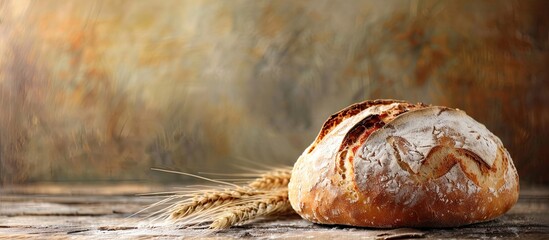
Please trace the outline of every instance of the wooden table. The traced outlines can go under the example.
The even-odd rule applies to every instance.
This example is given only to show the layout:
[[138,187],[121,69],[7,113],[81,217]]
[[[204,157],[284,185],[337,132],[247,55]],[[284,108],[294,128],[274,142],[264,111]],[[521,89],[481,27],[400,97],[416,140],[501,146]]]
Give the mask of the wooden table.
[[217,239],[234,238],[278,238],[301,239],[313,238],[318,239],[358,239],[411,237],[434,238],[500,238],[549,239],[549,188],[526,188],[521,191],[519,202],[505,215],[493,221],[458,228],[440,229],[402,229],[382,230],[337,226],[326,226],[313,224],[298,217],[292,216],[274,220],[262,220],[246,225],[215,233],[210,233],[204,229],[177,229],[169,226],[161,227],[148,227],[144,225],[141,216],[129,216],[161,198],[135,196],[136,193],[152,192],[164,190],[169,187],[142,185],[116,185],[102,186],[49,184],[51,185],[40,185],[4,187],[0,190],[0,238],[52,238],[67,239],[155,238],[155,239],[192,237]]

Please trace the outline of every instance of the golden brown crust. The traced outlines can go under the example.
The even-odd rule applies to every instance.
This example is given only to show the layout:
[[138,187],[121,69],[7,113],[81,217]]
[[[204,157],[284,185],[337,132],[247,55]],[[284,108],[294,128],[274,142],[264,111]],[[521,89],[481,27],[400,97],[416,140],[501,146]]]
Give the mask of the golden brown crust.
[[460,111],[448,108],[430,107],[420,104],[415,105],[395,101],[366,108],[342,120],[314,143],[318,149],[306,150],[295,165],[289,187],[289,195],[292,206],[302,217],[317,223],[375,227],[445,227],[458,226],[493,219],[504,213],[512,207],[518,198],[518,176],[509,155],[499,140],[484,127]]

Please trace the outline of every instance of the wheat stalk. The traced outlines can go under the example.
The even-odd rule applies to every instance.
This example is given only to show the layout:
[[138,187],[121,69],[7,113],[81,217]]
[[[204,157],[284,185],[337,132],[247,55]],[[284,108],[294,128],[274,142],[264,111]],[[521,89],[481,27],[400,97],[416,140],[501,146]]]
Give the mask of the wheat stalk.
[[218,230],[229,228],[229,227],[247,222],[260,217],[271,216],[280,213],[286,213],[292,210],[288,197],[288,193],[287,189],[278,189],[269,193],[262,198],[243,205],[232,208],[215,219],[210,226],[211,229]]
[[[260,217],[273,216],[289,213],[295,213],[291,207],[288,198],[288,191],[287,187],[291,176],[291,167],[277,168],[262,174],[242,174],[242,176],[257,176],[257,178],[250,181],[245,185],[241,186],[234,184],[206,178],[186,173],[180,173],[196,177],[213,182],[231,186],[229,189],[189,190],[182,192],[174,192],[174,195],[170,196],[166,199],[152,205],[150,208],[162,205],[170,205],[148,216],[154,220],[166,219],[188,227],[210,223],[210,229],[218,230],[245,223]],[[165,172],[178,173],[174,171],[161,170]]]

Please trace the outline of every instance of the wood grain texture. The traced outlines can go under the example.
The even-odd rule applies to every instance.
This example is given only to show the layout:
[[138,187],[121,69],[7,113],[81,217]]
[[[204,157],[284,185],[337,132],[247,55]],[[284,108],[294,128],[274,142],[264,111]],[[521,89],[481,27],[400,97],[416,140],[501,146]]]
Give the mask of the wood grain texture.
[[[493,221],[458,228],[436,229],[398,229],[382,230],[337,226],[327,226],[314,224],[297,217],[289,217],[273,220],[262,220],[213,234],[206,235],[205,229],[175,229],[168,227],[145,227],[139,222],[142,216],[130,217],[128,216],[160,198],[140,197],[127,193],[123,195],[94,195],[93,192],[108,193],[110,186],[94,187],[89,186],[77,194],[62,194],[56,191],[52,194],[46,194],[45,188],[41,188],[40,194],[32,194],[29,187],[19,188],[15,187],[0,189],[0,238],[25,238],[78,239],[153,238],[157,239],[176,238],[208,238],[213,239],[252,238],[299,239],[309,238],[322,239],[360,239],[410,237],[439,238],[470,238],[493,237],[500,238],[519,237],[523,239],[537,239],[549,237],[549,188],[527,188],[521,191],[521,196],[517,205],[505,215]],[[133,188],[138,193],[152,189],[159,191],[158,187]],[[64,189],[71,193],[70,186],[55,186],[57,190]],[[124,186],[112,186],[113,189],[120,189]]]

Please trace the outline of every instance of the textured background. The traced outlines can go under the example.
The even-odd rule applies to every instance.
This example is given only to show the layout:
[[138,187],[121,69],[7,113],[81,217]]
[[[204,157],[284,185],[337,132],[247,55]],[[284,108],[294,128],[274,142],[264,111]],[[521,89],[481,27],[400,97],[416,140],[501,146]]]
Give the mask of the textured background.
[[291,164],[314,138],[324,120],[332,113],[352,103],[366,99],[393,98],[450,106],[462,109],[482,123],[502,139],[514,159],[523,183],[548,184],[549,122],[549,1],[201,1],[56,1],[0,0],[0,184],[48,181],[161,181],[182,180],[173,176],[150,172],[149,167],[171,168],[187,172],[218,172],[239,171],[233,165],[254,166],[254,162],[265,164]]

